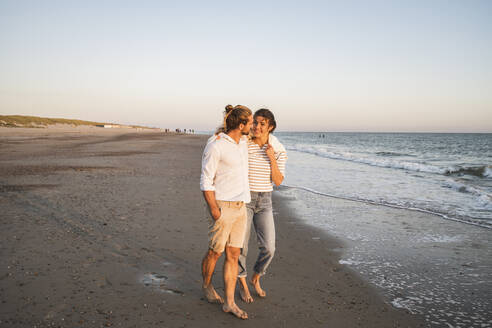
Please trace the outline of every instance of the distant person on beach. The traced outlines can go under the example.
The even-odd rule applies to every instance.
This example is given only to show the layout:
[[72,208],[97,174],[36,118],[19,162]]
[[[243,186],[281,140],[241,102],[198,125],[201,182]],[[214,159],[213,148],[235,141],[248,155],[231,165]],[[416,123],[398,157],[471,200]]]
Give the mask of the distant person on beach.
[[224,301],[214,288],[212,284],[212,278],[217,261],[225,249],[226,256],[223,272],[225,289],[225,303],[222,307],[223,311],[231,313],[242,319],[248,319],[248,314],[236,305],[234,298],[238,268],[238,260],[244,241],[247,219],[245,203],[250,203],[250,194],[248,180],[248,152],[247,137],[250,132],[253,121],[251,110],[244,106],[239,105],[235,106],[228,105],[225,112],[224,126],[219,129],[217,134],[210,138],[203,152],[200,186],[210,211],[209,248],[202,262],[203,289],[205,296],[209,302],[222,304]]
[[271,134],[276,129],[276,122],[273,113],[267,109],[260,109],[254,113],[252,136],[248,141],[249,186],[251,193],[251,202],[247,204],[247,224],[246,233],[239,261],[239,283],[241,298],[247,303],[251,303],[253,300],[246,282],[247,273],[246,266],[246,259],[248,251],[248,245],[252,222],[255,229],[260,252],[254,266],[254,272],[250,281],[259,297],[265,297],[266,293],[260,286],[260,277],[264,275],[273,258],[275,251],[275,229],[271,198],[273,189],[273,184],[280,185],[284,179],[287,156],[285,149],[275,136]]

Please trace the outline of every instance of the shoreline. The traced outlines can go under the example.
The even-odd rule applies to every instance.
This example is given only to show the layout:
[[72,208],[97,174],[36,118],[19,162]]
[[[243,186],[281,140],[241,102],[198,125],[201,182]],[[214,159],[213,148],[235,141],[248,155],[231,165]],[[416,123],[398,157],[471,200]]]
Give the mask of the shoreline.
[[[75,133],[68,138],[64,135],[33,129],[43,133],[33,134],[35,138],[19,140],[16,132],[1,140],[0,171],[0,206],[5,210],[0,241],[5,266],[0,269],[0,324],[6,327],[32,326],[91,327],[99,326],[144,327],[158,324],[168,327],[196,326],[239,327],[275,326],[290,327],[422,327],[426,324],[420,317],[393,307],[367,282],[350,269],[338,263],[342,244],[335,238],[302,222],[291,211],[288,198],[274,194],[277,228],[277,253],[270,269],[262,282],[269,296],[246,305],[236,296],[237,304],[249,313],[251,319],[242,321],[223,313],[218,305],[206,303],[201,293],[200,261],[207,247],[207,209],[198,186],[201,158],[207,136],[154,133]],[[219,259],[213,281],[219,293],[223,294],[222,271],[223,259]],[[248,266],[252,265],[257,252],[252,236]]]

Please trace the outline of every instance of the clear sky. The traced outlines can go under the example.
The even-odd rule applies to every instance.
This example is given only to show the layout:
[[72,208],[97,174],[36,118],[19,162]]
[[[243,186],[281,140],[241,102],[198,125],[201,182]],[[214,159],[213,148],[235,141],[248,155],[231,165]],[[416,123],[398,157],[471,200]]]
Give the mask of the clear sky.
[[224,105],[244,104],[254,110],[263,107],[269,108],[276,114],[279,130],[328,131],[391,131],[492,132],[492,1],[389,0],[381,1],[119,1],[47,1],[0,0],[0,114],[13,114],[73,118],[174,128],[193,128],[197,130],[212,130],[221,122]]

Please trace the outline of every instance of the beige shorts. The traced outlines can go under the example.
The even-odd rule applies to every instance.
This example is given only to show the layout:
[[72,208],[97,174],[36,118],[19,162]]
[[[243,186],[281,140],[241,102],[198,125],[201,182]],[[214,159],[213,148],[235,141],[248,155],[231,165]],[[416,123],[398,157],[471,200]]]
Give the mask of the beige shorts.
[[219,253],[223,252],[226,246],[240,248],[242,248],[244,240],[247,220],[247,212],[244,202],[234,202],[217,200],[221,213],[220,217],[216,220],[210,217],[209,237],[209,248],[215,252]]

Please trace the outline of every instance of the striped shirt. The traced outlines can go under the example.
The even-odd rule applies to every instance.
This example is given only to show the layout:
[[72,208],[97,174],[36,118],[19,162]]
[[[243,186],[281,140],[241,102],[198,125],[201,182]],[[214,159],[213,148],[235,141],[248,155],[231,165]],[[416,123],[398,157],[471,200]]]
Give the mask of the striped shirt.
[[[248,140],[248,173],[250,190],[256,192],[268,192],[273,190],[273,183],[271,177],[271,170],[270,161],[266,153],[267,143],[262,148],[251,140]],[[287,158],[287,154],[284,150],[279,152],[275,152],[278,167],[283,176],[285,176],[285,166]]]

